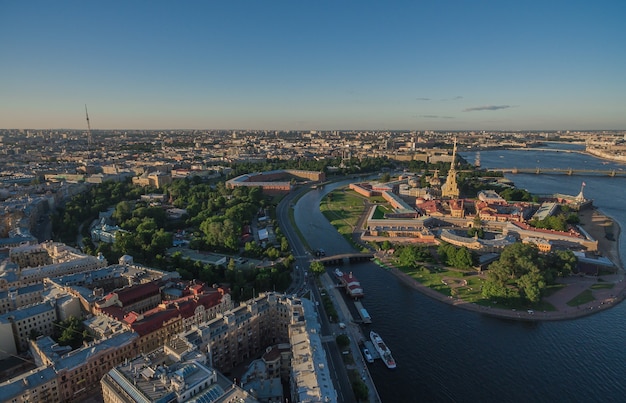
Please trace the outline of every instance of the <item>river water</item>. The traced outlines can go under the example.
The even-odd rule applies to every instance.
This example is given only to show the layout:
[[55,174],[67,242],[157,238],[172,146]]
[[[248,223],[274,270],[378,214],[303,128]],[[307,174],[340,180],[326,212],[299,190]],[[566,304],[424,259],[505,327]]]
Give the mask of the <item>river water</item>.
[[[370,369],[383,402],[614,402],[626,400],[626,342],[626,302],[593,316],[567,321],[535,323],[509,321],[459,309],[428,298],[403,283],[390,273],[371,263],[353,265],[350,269],[361,281],[367,295],[362,302],[374,321],[363,330],[368,333],[370,327],[381,335],[391,349],[398,364],[397,370],[389,371],[380,361],[371,365]],[[626,230],[626,210],[622,204],[626,191],[626,178],[587,176],[518,175],[508,177],[518,186],[534,193],[554,193],[577,194],[585,181],[585,196],[594,199],[594,204],[621,224],[622,229]],[[557,151],[481,151],[482,167],[553,168],[626,169],[623,165],[608,163],[587,155]],[[330,233],[315,207],[322,196],[339,184],[320,191],[309,192],[295,210],[296,221],[317,236],[312,247],[326,249],[328,254],[351,250],[350,246],[340,239],[325,236]],[[475,153],[462,153],[469,163],[474,161]],[[625,257],[625,234],[621,238],[621,257]],[[577,145],[568,145],[569,149],[583,149]]]

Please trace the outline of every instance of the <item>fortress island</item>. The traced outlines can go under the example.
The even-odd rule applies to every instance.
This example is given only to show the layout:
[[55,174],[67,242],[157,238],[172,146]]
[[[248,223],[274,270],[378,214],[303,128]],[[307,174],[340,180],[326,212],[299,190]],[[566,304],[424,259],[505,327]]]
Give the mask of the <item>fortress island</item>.
[[[481,178],[485,189],[478,191],[476,198],[462,197],[457,179],[455,143],[451,166],[444,179],[436,171],[430,175],[402,174],[390,181],[352,183],[344,192],[365,199],[366,207],[352,237],[362,245],[377,248],[375,261],[421,292],[448,304],[490,315],[525,320],[559,320],[588,315],[613,306],[624,298],[624,272],[619,254],[619,225],[594,207],[593,202],[584,196],[584,182],[577,195],[532,195],[496,178]],[[533,261],[529,270],[522,266],[528,264],[510,261],[512,255]],[[325,202],[331,211],[339,197],[330,196]],[[406,258],[412,252],[414,257],[409,263]]]

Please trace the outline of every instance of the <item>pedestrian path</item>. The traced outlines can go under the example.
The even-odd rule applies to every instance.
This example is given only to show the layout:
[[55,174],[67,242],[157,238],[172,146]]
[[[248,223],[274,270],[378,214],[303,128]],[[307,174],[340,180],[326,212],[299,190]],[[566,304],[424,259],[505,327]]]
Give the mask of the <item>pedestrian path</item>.
[[337,311],[339,318],[339,322],[346,325],[346,329],[341,329],[338,324],[333,324],[333,334],[345,334],[351,339],[350,348],[354,361],[354,365],[347,365],[346,368],[355,370],[360,374],[363,381],[367,386],[369,391],[369,402],[376,403],[381,401],[365,360],[360,349],[360,344],[368,340],[363,334],[359,325],[355,323],[347,305],[341,293],[341,289],[337,288],[327,272],[320,277],[322,285],[327,291]]

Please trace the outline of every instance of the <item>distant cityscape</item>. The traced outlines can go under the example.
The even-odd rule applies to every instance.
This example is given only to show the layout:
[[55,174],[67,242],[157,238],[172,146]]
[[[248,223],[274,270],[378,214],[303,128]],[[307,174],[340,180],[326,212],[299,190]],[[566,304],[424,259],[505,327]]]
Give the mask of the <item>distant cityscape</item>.
[[[6,363],[0,375],[0,397],[9,402],[103,401],[108,402],[341,402],[332,376],[315,299],[308,297],[306,268],[295,266],[291,286],[283,292],[268,289],[253,291],[252,298],[236,301],[229,283],[213,284],[136,262],[129,254],[112,263],[101,253],[90,256],[79,243],[73,246],[53,239],[51,215],[73,197],[106,182],[126,182],[145,189],[141,202],[164,209],[168,220],[179,220],[187,214],[186,206],[174,206],[164,189],[179,179],[214,185],[220,181],[229,192],[238,187],[258,187],[266,196],[285,197],[300,185],[322,186],[332,177],[381,172],[359,172],[361,161],[376,159],[403,167],[413,162],[446,166],[445,174],[437,169],[425,176],[385,168],[388,180],[367,180],[357,176],[349,188],[365,198],[380,197],[394,209],[383,219],[374,205],[364,218],[361,241],[435,244],[438,240],[487,254],[496,252],[521,239],[547,253],[555,244],[595,252],[598,244],[582,232],[538,230],[527,225],[530,218],[548,218],[560,203],[577,209],[589,201],[580,195],[558,195],[542,204],[508,203],[493,190],[480,191],[474,200],[462,197],[456,174],[463,170],[457,153],[502,148],[526,149],[540,147],[551,141],[585,143],[585,152],[610,160],[626,162],[626,131],[472,132],[403,131],[97,130],[0,130],[0,362]],[[124,232],[104,210],[89,226],[90,241],[110,244]],[[275,228],[264,223],[269,219],[263,208],[241,237],[279,248]],[[431,228],[444,223],[467,228],[475,217],[502,236],[480,240],[443,227],[436,237]],[[73,317],[84,323],[84,338],[78,346],[63,345],[52,338],[58,325],[68,326]],[[205,254],[217,266],[246,265],[244,257]],[[170,248],[188,247],[188,237],[174,236]],[[266,167],[286,161],[292,165],[280,170]],[[480,167],[479,157],[464,164]],[[323,168],[311,170],[312,162]]]
[[[0,130],[0,156],[0,183],[7,185],[15,183],[30,183],[34,178],[40,182],[57,181],[96,183],[128,177],[136,177],[135,182],[159,185],[170,178],[182,178],[190,176],[208,176],[228,173],[229,163],[259,163],[271,160],[318,160],[378,157],[401,161],[450,161],[452,138],[457,137],[459,150],[475,150],[499,148],[527,148],[537,146],[547,141],[567,141],[586,142],[588,151],[601,157],[624,161],[626,152],[625,131],[576,132],[494,132],[374,131],[291,131],[207,130],[124,131],[46,130]],[[163,174],[168,178],[158,178]]]

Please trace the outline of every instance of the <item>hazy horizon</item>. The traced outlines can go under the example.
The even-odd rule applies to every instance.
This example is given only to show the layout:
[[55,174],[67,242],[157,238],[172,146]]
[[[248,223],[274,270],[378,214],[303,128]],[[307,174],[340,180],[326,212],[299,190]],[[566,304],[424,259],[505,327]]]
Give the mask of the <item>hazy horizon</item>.
[[626,12],[626,3],[615,1],[587,2],[583,1],[471,2],[452,0],[443,2],[401,1],[385,4],[364,1],[330,2],[155,2],[141,3],[114,1],[101,3],[35,0],[27,2],[4,2],[0,4],[0,34],[4,39],[0,72],[0,128],[42,130],[86,130],[84,104],[88,106],[92,130],[322,130],[551,131],[626,130],[626,106],[626,32],[621,21]]

